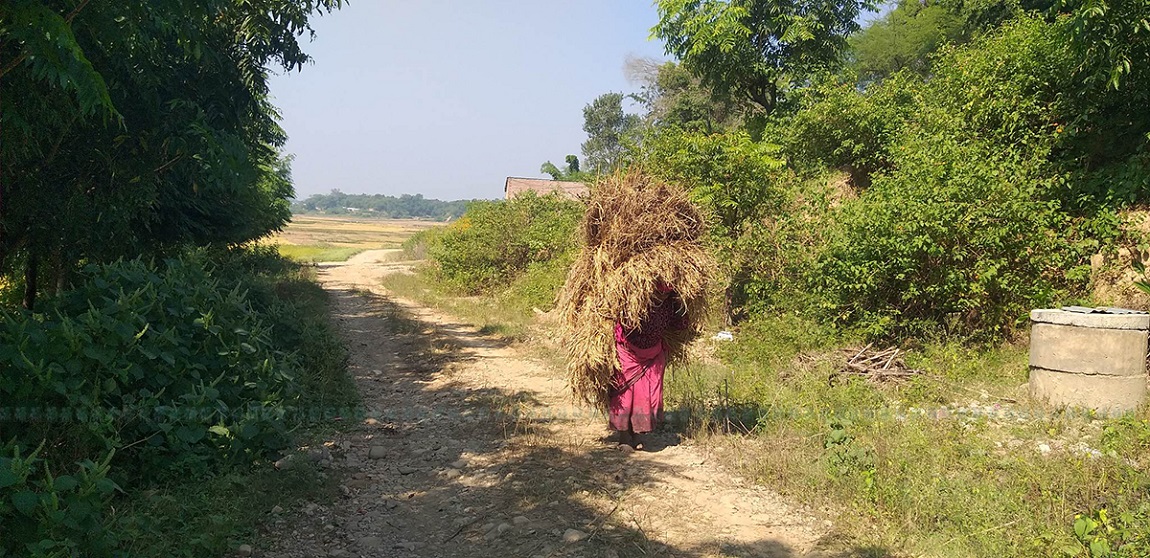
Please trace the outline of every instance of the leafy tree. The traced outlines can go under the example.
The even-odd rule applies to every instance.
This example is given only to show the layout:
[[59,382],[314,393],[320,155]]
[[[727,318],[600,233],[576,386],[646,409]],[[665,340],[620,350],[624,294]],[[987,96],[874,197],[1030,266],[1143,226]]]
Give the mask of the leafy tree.
[[665,41],[667,53],[672,54],[719,95],[734,95],[754,103],[768,114],[774,111],[787,88],[804,84],[809,76],[837,67],[847,46],[847,37],[860,28],[856,21],[862,10],[874,6],[870,0],[657,0],[660,22],[653,29],[654,36]]
[[627,142],[634,139],[639,130],[640,120],[638,116],[625,113],[622,106],[624,94],[611,92],[601,95],[584,108],[584,130],[589,136],[587,141],[582,144],[582,152],[587,163],[592,171],[598,173],[610,172],[620,165],[626,152]]
[[572,175],[580,173],[580,164],[579,160],[577,156],[569,154],[565,157],[565,161],[567,165],[567,174]]
[[541,165],[540,172],[551,176],[555,180],[564,180],[564,171],[555,166],[551,161],[546,161]]
[[574,155],[567,155],[565,159],[566,163],[565,169],[560,169],[550,161],[546,161],[541,167],[540,172],[550,175],[555,180],[582,181],[590,180],[592,178],[588,174],[580,170],[580,163],[578,157]]
[[681,64],[673,62],[657,62],[651,59],[633,58],[627,61],[628,78],[640,84],[640,92],[631,96],[647,110],[646,125],[659,127],[672,126],[684,129],[704,131],[709,133],[735,128],[740,122],[740,117],[745,111],[745,103],[741,103],[730,97],[719,97]]
[[1117,90],[1124,79],[1147,79],[1146,61],[1150,56],[1150,4],[1141,0],[1061,0],[1058,7],[1071,13],[1073,45],[1084,63],[1083,68],[1089,69],[1085,77],[1095,81],[1101,80]]
[[1024,13],[1046,13],[1053,6],[1054,0],[899,0],[895,8],[863,30],[850,38],[850,65],[864,84],[877,81],[903,70],[925,75],[929,73],[932,56],[947,44],[965,44],[987,32],[997,29],[1005,22]]
[[0,128],[6,133],[0,151],[0,269],[9,275],[22,266],[28,307],[33,304],[42,275],[61,288],[79,262],[111,261],[126,256],[166,253],[187,245],[243,243],[281,227],[288,217],[286,198],[291,192],[285,163],[276,152],[285,139],[268,98],[266,69],[271,63],[293,71],[308,61],[297,37],[309,31],[308,19],[315,11],[336,9],[343,0],[299,0],[114,2],[110,0],[15,0],[0,3],[0,70],[5,102],[0,105]]
[[944,45],[957,39],[963,35],[964,19],[948,7],[938,4],[925,4],[917,0],[901,0],[892,11],[851,38],[851,65],[864,82],[880,80],[903,69],[925,76],[929,68],[929,56]]

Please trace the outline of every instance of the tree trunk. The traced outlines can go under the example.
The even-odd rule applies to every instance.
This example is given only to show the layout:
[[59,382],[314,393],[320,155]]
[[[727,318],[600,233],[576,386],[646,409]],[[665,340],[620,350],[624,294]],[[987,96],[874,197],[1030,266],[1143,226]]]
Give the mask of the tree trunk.
[[30,254],[26,263],[25,270],[25,286],[23,300],[23,307],[28,310],[33,311],[37,292],[37,275],[38,259],[35,254]]
[[54,264],[53,266],[55,275],[54,282],[54,294],[58,296],[66,290],[69,282],[70,268],[66,263],[63,254],[63,249],[59,249],[54,255]]

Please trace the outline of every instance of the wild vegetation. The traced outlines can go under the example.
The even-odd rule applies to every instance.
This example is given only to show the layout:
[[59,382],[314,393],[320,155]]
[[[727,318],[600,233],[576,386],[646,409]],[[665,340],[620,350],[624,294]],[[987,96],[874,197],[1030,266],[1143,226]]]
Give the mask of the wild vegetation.
[[321,492],[325,484],[310,467],[274,472],[270,463],[295,448],[306,428],[349,410],[356,398],[345,375],[345,353],[327,324],[325,295],[303,268],[254,243],[286,224],[292,192],[289,160],[278,152],[285,139],[268,96],[268,73],[274,65],[292,71],[310,60],[298,43],[314,13],[338,9],[340,0],[115,2],[103,0],[24,0],[0,3],[0,81],[5,89],[0,111],[0,363],[0,556],[64,557],[221,555],[252,534],[268,498],[247,493],[254,484],[288,504],[294,496]]
[[[711,240],[727,289],[714,325],[733,329],[735,342],[704,344],[715,356],[674,372],[670,380],[673,415],[692,434],[735,433],[745,453],[735,461],[752,476],[808,501],[824,502],[847,533],[881,547],[945,556],[1142,556],[1150,550],[1149,410],[1118,418],[1044,408],[1025,393],[1027,310],[1068,303],[1147,305],[1145,298],[1099,299],[1097,286],[1111,266],[1129,266],[1147,245],[1140,218],[1150,200],[1150,123],[1143,108],[1150,93],[1149,70],[1133,62],[1150,54],[1150,5],[1143,2],[902,2],[865,30],[854,25],[866,2],[826,2],[807,10],[773,0],[661,0],[654,35],[664,40],[676,63],[630,62],[644,113],[629,121],[625,155],[605,168],[634,165],[688,187],[711,221]],[[574,220],[522,214],[541,201],[522,199],[468,213],[460,222],[475,230],[523,230],[526,222],[549,230],[528,253],[490,249],[490,237],[449,229],[425,233],[407,247],[431,256],[430,291],[399,278],[393,287],[441,301],[443,289],[486,295],[449,304],[484,308],[494,300],[517,300],[516,289],[531,283],[533,303],[515,307],[545,311],[562,275],[536,271],[565,267],[574,249]],[[882,383],[842,372],[843,353],[857,354],[868,344],[906,348],[907,379]],[[485,252],[483,277],[458,273],[459,257]],[[525,330],[533,312],[505,316],[510,330]],[[602,98],[587,106],[589,115],[607,106]]]

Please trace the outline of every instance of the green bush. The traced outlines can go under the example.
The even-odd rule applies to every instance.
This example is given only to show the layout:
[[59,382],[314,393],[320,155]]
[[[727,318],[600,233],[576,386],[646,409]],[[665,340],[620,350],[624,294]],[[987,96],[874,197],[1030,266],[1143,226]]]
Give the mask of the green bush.
[[23,455],[20,447],[12,442],[0,445],[0,521],[3,525],[3,535],[0,539],[0,557],[65,558],[80,556],[91,558],[110,556],[118,541],[111,529],[111,516],[105,512],[117,487],[107,476],[111,453],[98,464],[85,460],[76,464],[74,473],[69,475],[53,475],[47,463],[38,457],[42,447]]
[[[794,175],[785,165],[778,145],[756,141],[744,130],[709,134],[671,127],[655,130],[649,133],[636,157],[647,170],[654,175],[687,188],[694,201],[707,212],[710,223],[710,240],[725,277],[725,309],[729,318],[742,317],[749,306],[757,304],[754,291],[763,286],[764,268],[776,269],[772,264],[778,261],[775,245],[763,241],[762,233],[772,227],[775,219],[783,216]],[[767,257],[769,262],[759,262],[758,257]]]
[[914,89],[914,109],[889,151],[891,171],[877,175],[871,190],[844,206],[838,218],[844,228],[821,257],[816,280],[824,289],[833,319],[877,336],[949,332],[993,337],[1008,333],[1030,308],[1050,304],[1085,288],[1089,273],[1084,261],[1107,233],[1104,215],[1091,221],[1072,218],[1064,209],[1065,178],[1055,158],[1063,147],[1062,129],[1051,125],[1065,109],[1062,94],[1073,71],[1066,47],[1055,27],[1040,20],[1022,19],[1005,26],[1000,33],[963,48],[951,50],[936,61],[934,75],[924,83],[903,82]]
[[583,212],[583,204],[551,195],[541,197],[528,193],[506,201],[484,201],[472,203],[464,216],[448,227],[430,244],[428,251],[440,279],[463,292],[474,294],[507,284],[526,271],[531,264],[549,261],[562,255],[577,245],[576,229]]
[[292,380],[297,368],[293,358],[275,348],[268,324],[253,310],[240,284],[226,285],[205,270],[202,262],[174,259],[155,269],[139,260],[86,268],[80,286],[45,304],[43,314],[11,313],[0,315],[0,357],[13,381],[0,386],[0,405],[11,407],[34,402],[33,414],[26,418],[26,427],[46,438],[63,424],[80,446],[103,449],[127,447],[118,454],[117,465],[138,469],[144,477],[200,475],[221,465],[240,463],[286,446],[285,405],[299,397]]
[[422,260],[428,258],[431,246],[438,242],[447,229],[445,226],[438,226],[422,230],[414,234],[403,242],[401,246],[403,256],[408,259],[415,260]]
[[654,129],[644,140],[641,152],[634,155],[649,172],[666,180],[680,184],[687,188],[695,201],[711,213],[713,234],[717,237],[737,236],[745,225],[777,209],[783,198],[777,185],[781,176],[787,175],[778,145],[754,141],[747,132],[739,131],[709,134],[673,128]]
[[819,280],[827,292],[835,320],[859,326],[872,336],[937,333],[939,325],[949,326],[950,332],[1001,335],[1017,324],[1030,308],[1050,304],[1072,286],[1083,287],[1089,269],[1067,273],[1082,260],[1066,236],[1070,221],[1053,202],[1043,201],[1038,193],[1045,185],[1035,171],[1028,172],[1025,164],[984,144],[936,140],[930,146],[915,146],[900,161],[899,171],[879,179],[863,197],[844,206],[840,216],[845,231],[831,242],[818,267]]
[[[157,264],[136,260],[86,267],[73,290],[43,301],[37,314],[14,310],[0,311],[0,364],[7,378],[0,386],[0,431],[10,438],[0,441],[0,526],[0,556],[106,556],[118,551],[117,534],[134,519],[109,513],[117,485],[129,494],[146,486],[202,482],[222,474],[243,474],[255,462],[276,457],[289,444],[293,430],[334,409],[345,415],[354,401],[354,391],[344,371],[346,354],[326,322],[323,291],[270,248],[247,250],[200,250]],[[154,518],[157,532],[177,532],[183,518]]]
[[900,73],[861,92],[851,80],[830,80],[803,91],[800,101],[802,108],[780,125],[778,132],[784,143],[787,155],[798,167],[831,167],[848,173],[853,187],[863,190],[870,186],[873,176],[892,167],[892,148],[915,104],[910,85],[919,80],[914,74]]

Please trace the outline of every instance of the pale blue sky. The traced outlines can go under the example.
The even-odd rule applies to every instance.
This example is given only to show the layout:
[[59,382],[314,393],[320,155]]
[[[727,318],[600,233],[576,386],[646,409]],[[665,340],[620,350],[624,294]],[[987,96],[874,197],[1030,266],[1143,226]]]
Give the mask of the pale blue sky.
[[499,198],[506,176],[540,176],[539,167],[546,159],[561,164],[566,154],[577,153],[584,138],[581,109],[595,97],[609,91],[633,91],[623,72],[627,55],[663,58],[662,44],[646,40],[657,16],[649,0],[410,0],[353,0],[343,10],[315,19],[316,38],[306,49],[316,60],[300,72],[273,78],[272,92],[290,138],[285,150],[296,157],[293,167],[297,198],[338,188],[347,193],[415,194],[442,199]]

